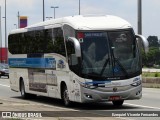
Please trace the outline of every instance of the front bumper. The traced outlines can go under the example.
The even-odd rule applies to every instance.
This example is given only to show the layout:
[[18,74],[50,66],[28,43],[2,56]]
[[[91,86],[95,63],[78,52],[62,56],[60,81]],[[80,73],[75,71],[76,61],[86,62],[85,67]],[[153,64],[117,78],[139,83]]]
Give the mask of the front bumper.
[[[115,87],[106,88],[102,88],[106,90],[104,91],[105,90],[101,91],[97,88],[93,89],[86,88],[81,86],[81,91],[82,91],[81,95],[82,101],[83,103],[92,102],[101,102],[110,101],[109,97],[112,96],[118,96],[122,99],[120,100],[127,100],[140,99],[142,96],[142,85],[140,85],[136,87],[130,86],[130,88],[128,89],[123,91],[119,91],[115,92],[111,91],[109,91]],[[108,90],[109,92],[106,91]]]

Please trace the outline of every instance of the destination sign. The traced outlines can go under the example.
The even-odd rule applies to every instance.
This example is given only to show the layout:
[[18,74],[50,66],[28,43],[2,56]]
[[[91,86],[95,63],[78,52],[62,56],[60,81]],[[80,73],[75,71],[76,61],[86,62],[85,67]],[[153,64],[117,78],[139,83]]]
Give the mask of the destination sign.
[[84,37],[104,37],[105,35],[105,33],[99,32],[93,32],[91,33],[84,33]]

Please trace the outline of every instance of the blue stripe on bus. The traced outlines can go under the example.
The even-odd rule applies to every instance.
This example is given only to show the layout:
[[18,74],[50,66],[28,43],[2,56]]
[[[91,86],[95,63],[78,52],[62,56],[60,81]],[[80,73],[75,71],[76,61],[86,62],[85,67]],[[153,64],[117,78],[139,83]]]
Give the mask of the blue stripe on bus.
[[30,68],[56,68],[56,63],[55,58],[9,58],[9,66],[11,67],[15,67]]
[[107,81],[95,81],[89,82],[85,82],[85,84],[100,84],[111,83],[111,81],[109,80]]

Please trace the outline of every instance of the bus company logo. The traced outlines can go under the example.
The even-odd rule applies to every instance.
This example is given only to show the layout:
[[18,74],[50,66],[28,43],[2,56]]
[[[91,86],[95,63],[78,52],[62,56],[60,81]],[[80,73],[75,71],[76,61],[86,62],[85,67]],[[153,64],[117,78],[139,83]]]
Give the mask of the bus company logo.
[[57,67],[60,68],[65,68],[65,65],[63,60],[59,60],[57,64]]
[[120,71],[119,67],[114,67],[113,71],[114,69],[114,73],[118,73]]
[[118,88],[117,90],[117,87],[114,87],[113,90],[113,92],[117,92]]
[[55,67],[56,65],[56,61],[54,60],[48,60],[48,67],[51,68],[57,68]]

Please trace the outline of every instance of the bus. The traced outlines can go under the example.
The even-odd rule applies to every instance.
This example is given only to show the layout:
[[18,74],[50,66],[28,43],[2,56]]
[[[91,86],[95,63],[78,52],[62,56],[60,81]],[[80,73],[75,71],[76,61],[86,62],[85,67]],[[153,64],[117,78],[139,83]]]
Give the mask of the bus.
[[68,106],[73,102],[84,103],[112,101],[113,105],[120,106],[123,104],[124,100],[129,100],[140,99],[142,96],[142,77],[141,79],[142,67],[140,52],[141,48],[139,43],[143,43],[144,49],[147,53],[148,47],[148,42],[142,35],[135,35],[134,31],[130,23],[119,17],[111,15],[97,16],[90,16],[78,15],[76,16],[71,16],[49,20],[29,26],[28,27],[14,30],[9,33],[8,40],[9,57],[10,85],[11,90],[19,92],[23,98],[28,98],[33,95],[45,96],[64,100],[64,105]]

